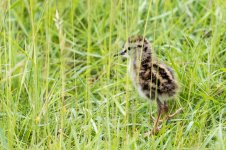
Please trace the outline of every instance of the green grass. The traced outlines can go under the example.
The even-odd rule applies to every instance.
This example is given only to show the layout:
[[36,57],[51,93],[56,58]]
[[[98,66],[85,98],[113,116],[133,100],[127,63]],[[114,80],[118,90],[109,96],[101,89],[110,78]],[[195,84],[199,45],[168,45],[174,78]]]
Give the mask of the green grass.
[[[225,0],[165,0],[155,0],[151,1],[141,0],[58,0],[0,0],[0,114],[0,149],[118,149],[215,149],[220,150],[226,149],[226,4]],[[165,125],[157,135],[144,138],[143,134],[152,129],[153,124],[149,117],[150,112],[156,113],[156,103],[142,99],[134,88],[127,72],[127,64],[119,57],[114,59],[113,55],[119,51],[124,41],[131,35],[145,35],[152,43],[156,56],[174,69],[181,86],[181,92],[170,104],[170,113],[183,106],[184,111]]]

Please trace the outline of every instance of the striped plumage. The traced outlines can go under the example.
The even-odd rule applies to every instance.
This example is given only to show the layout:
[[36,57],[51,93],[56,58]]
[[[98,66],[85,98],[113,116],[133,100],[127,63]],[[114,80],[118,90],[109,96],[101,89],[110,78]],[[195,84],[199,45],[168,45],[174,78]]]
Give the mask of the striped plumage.
[[[171,69],[165,65],[157,61],[149,61],[151,62],[146,61],[145,63],[141,63],[140,67],[139,73],[134,76],[138,76],[139,80],[137,84],[141,87],[141,89],[145,96],[146,97],[152,100],[154,100],[157,98],[158,98],[162,101],[163,101],[167,100],[175,95],[177,91],[178,87],[178,86],[174,78],[173,72],[172,69]],[[133,67],[135,73],[135,69],[138,68],[138,64],[134,63]]]
[[[158,129],[158,124],[160,116],[162,112],[167,112],[168,108],[166,100],[170,99],[177,93],[178,89],[178,85],[174,76],[174,73],[172,69],[164,64],[153,57],[152,53],[152,49],[150,44],[147,39],[146,39],[141,36],[135,37],[130,37],[126,43],[125,43],[123,51],[120,54],[129,58],[129,71],[134,85],[138,90],[140,95],[151,100],[156,100],[158,105],[158,115],[153,132],[155,133]],[[170,117],[170,115],[167,117],[169,118],[173,117],[175,114]]]

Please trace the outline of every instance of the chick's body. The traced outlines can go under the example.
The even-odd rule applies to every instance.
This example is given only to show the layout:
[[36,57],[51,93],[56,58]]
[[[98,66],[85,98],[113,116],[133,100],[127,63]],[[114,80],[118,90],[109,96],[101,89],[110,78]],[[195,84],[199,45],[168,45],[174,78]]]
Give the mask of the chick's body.
[[154,100],[158,98],[163,102],[163,101],[168,100],[175,95],[178,89],[178,86],[174,77],[174,75],[173,70],[164,64],[154,59],[152,55],[150,43],[145,39],[142,41],[144,39],[138,38],[137,41],[128,41],[131,42],[135,42],[139,43],[137,46],[136,50],[131,55],[129,65],[129,70],[132,82],[133,82],[135,87],[137,87],[138,90],[140,95],[148,99]]

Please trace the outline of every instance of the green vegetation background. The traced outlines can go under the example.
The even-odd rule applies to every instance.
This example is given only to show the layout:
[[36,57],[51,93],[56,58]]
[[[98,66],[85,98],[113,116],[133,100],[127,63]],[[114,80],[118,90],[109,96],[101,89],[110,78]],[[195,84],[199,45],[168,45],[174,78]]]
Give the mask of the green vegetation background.
[[[226,0],[220,0],[105,0],[0,0],[0,8],[0,123],[0,149],[94,149],[222,149],[226,148],[226,33]],[[153,124],[150,119],[150,112],[156,113],[156,103],[142,99],[132,85],[127,72],[127,64],[119,57],[113,59],[113,54],[117,53],[126,39],[132,35],[143,35],[151,41],[156,57],[168,64],[175,70],[181,87],[181,92],[170,104],[170,113],[181,107],[185,108],[182,113],[163,126],[159,134],[144,138],[143,134],[152,129]]]

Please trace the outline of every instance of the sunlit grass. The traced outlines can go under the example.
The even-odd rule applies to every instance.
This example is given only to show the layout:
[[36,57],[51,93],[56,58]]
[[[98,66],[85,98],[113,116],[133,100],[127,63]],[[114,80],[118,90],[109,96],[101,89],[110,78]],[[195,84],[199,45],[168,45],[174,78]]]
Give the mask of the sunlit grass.
[[[123,0],[116,1],[110,0],[91,0],[83,1],[71,0],[65,1],[61,0],[57,1],[53,0],[44,1],[40,0],[1,0],[0,5],[0,71],[0,149],[7,149],[89,149],[194,149],[225,149],[226,145],[226,38],[226,4],[224,0],[216,0],[212,1],[198,0],[169,1]],[[119,57],[113,57],[121,48],[124,41],[131,35],[143,35],[150,40],[156,56],[174,69],[181,87],[181,92],[170,104],[170,112],[175,111],[178,107],[183,107],[183,112],[175,118],[164,124],[159,134],[144,138],[144,133],[152,129],[153,124],[150,119],[150,112],[156,113],[156,103],[141,98],[131,83],[127,69],[127,64]]]

